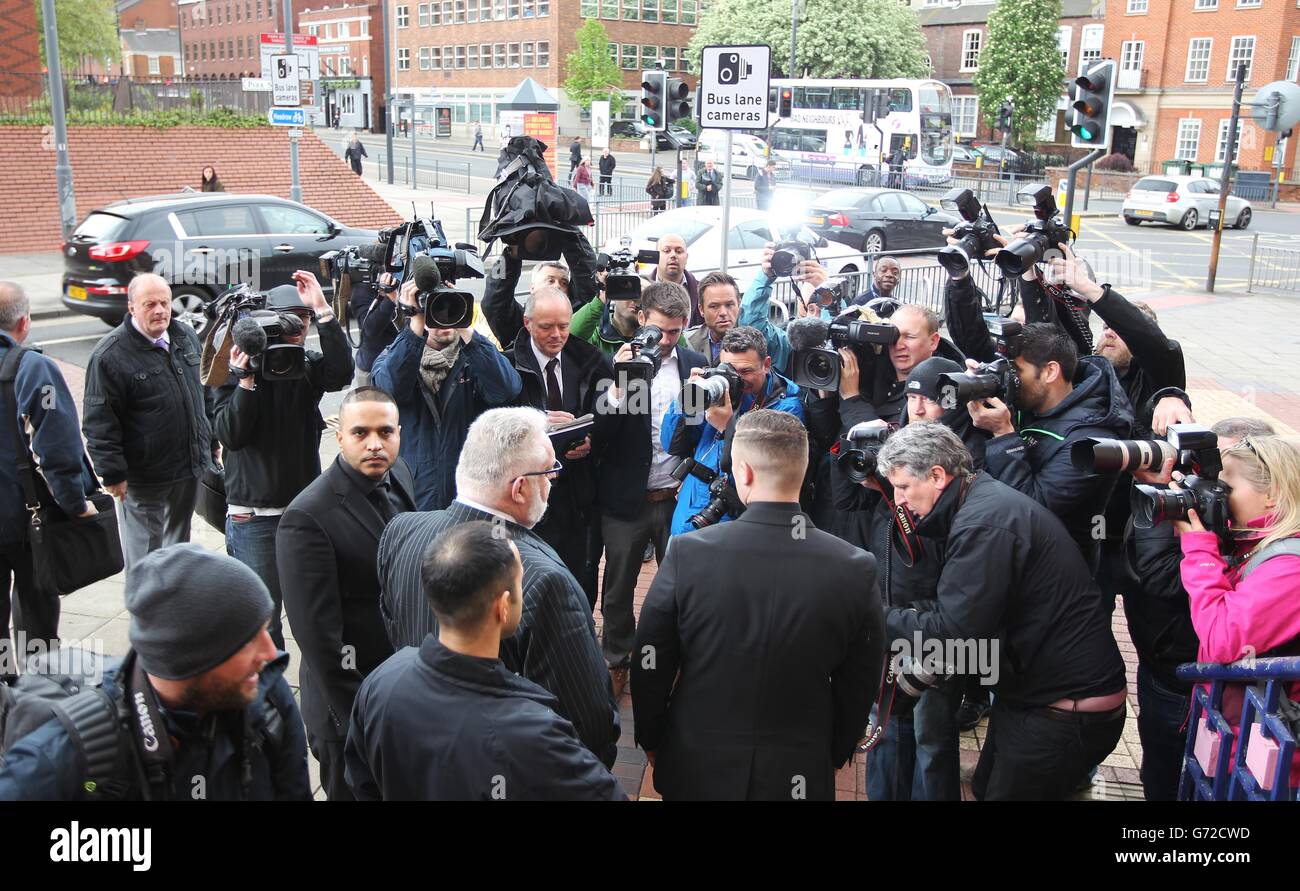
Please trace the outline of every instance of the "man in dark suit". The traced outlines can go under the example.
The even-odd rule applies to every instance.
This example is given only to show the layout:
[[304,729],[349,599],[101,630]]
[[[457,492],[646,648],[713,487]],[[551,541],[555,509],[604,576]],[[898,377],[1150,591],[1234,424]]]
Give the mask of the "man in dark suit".
[[428,634],[438,632],[438,623],[424,595],[420,577],[421,559],[431,541],[447,528],[474,520],[490,520],[518,546],[524,568],[522,618],[514,635],[502,642],[500,658],[506,667],[546,689],[558,699],[558,713],[573,724],[581,741],[607,766],[613,765],[620,728],[618,712],[597,641],[589,605],[580,584],[549,545],[532,530],[546,511],[552,480],[562,470],[546,431],[546,414],[529,407],[485,411],[471,426],[455,472],[457,497],[446,510],[406,514],[395,519],[381,537],[378,555],[380,607],[392,647],[420,646]]
[[809,454],[806,431],[796,418],[784,412],[760,410],[749,413],[736,424],[732,450],[733,477],[746,510],[736,521],[677,536],[642,606],[631,679],[637,741],[654,765],[654,784],[665,798],[782,800],[835,798],[834,770],[847,761],[865,728],[880,680],[885,648],[882,608],[875,586],[876,562],[871,555],[813,527],[797,504]]
[[300,673],[302,710],[311,749],[320,763],[322,785],[331,800],[353,798],[343,777],[343,748],[353,701],[363,679],[393,652],[380,614],[376,556],[380,537],[387,523],[397,514],[414,509],[414,485],[410,471],[399,457],[400,435],[397,405],[391,396],[375,387],[362,387],[350,391],[341,404],[337,434],[340,452],[334,463],[294,499],[281,519],[276,541],[280,579],[289,621],[303,657]]

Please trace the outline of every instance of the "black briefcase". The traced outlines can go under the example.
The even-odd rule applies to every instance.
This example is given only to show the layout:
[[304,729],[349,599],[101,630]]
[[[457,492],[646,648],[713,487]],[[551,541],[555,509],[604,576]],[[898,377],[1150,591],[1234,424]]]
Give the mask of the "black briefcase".
[[219,468],[207,470],[199,480],[196,495],[196,511],[207,524],[224,535],[227,510],[227,503],[223,468]]

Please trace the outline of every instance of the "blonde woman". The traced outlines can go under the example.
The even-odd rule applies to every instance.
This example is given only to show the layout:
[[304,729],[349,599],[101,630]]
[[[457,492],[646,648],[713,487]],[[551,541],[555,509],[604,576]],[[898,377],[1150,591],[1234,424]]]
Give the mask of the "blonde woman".
[[[1223,452],[1220,479],[1229,489],[1228,508],[1231,519],[1232,543],[1226,556],[1221,555],[1217,535],[1205,529],[1195,511],[1189,512],[1187,521],[1175,523],[1183,553],[1181,576],[1189,597],[1192,622],[1200,642],[1198,658],[1202,661],[1228,663],[1250,656],[1300,654],[1300,524],[1300,441],[1282,436],[1247,436]],[[1239,722],[1243,695],[1241,689],[1229,687],[1224,694],[1223,713],[1234,726]],[[1291,783],[1294,788],[1300,780],[1300,751],[1292,763]],[[1291,682],[1290,699],[1300,698],[1300,682]]]

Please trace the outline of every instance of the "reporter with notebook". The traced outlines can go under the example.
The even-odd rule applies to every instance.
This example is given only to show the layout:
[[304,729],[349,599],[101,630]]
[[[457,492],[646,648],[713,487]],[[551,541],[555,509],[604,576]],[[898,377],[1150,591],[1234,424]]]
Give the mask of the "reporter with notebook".
[[[523,309],[523,328],[505,351],[524,383],[517,403],[547,411],[550,429],[568,426],[577,418],[594,413],[599,381],[613,379],[611,360],[595,347],[569,335],[572,312],[569,297],[557,287],[540,287],[531,292]],[[596,507],[596,473],[591,454],[590,426],[578,425],[573,433],[553,433],[552,442],[564,468],[553,484],[546,515],[533,530],[552,547],[582,586],[593,609],[596,602],[599,547],[593,544],[593,530],[600,523]]]

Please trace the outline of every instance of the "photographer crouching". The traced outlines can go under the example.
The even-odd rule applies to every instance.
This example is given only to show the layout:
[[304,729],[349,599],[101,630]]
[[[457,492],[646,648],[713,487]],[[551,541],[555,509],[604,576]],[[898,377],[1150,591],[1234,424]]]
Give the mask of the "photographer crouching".
[[[942,424],[912,424],[887,439],[876,460],[894,490],[895,502],[917,516],[916,534],[928,542],[943,542],[945,551],[934,599],[886,609],[886,627],[896,652],[919,643],[923,654],[937,645],[945,656],[930,675],[973,674],[968,654],[982,650],[992,671],[984,680],[996,694],[986,738],[971,785],[980,800],[1063,800],[1081,776],[1112,752],[1121,735],[1126,715],[1124,665],[1085,563],[1062,523],[1040,504],[982,472],[976,473],[962,441]],[[914,674],[898,691],[919,680]]]
[[[226,533],[227,552],[257,573],[271,593],[275,606],[268,632],[279,649],[285,648],[281,628],[281,588],[276,558],[276,535],[281,517],[294,498],[320,474],[320,438],[325,425],[318,406],[324,393],[345,389],[352,382],[354,367],[348,342],[313,273],[300,270],[293,273],[294,286],[282,285],[260,296],[246,290],[229,293],[219,300],[233,300],[236,313],[248,310],[231,328],[230,377],[217,391],[213,427],[223,449],[227,506]],[[303,348],[313,318],[320,338],[320,353]]]
[[730,444],[736,422],[751,409],[771,409],[792,415],[804,422],[804,410],[798,385],[774,372],[764,336],[757,330],[744,326],[727,330],[721,340],[718,366],[709,369],[695,368],[662,421],[661,441],[668,453],[686,459],[674,475],[682,479],[670,533],[676,535],[735,518],[743,509],[730,478]]

